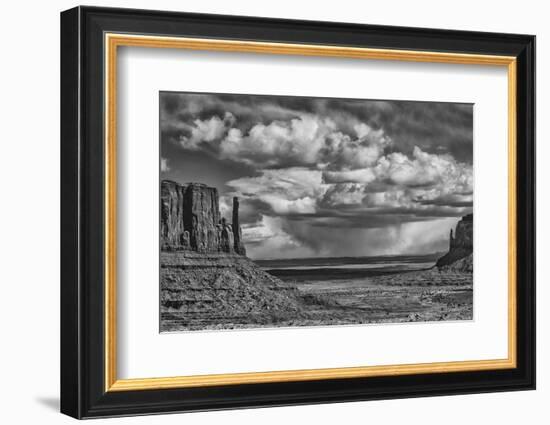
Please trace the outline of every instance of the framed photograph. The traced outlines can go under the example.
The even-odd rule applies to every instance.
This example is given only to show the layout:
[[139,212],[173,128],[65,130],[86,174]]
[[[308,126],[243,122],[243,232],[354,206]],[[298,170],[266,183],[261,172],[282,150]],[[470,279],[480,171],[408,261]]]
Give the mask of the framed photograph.
[[535,389],[535,78],[535,36],[119,9],[79,7],[61,13],[61,249],[61,412],[80,418]]

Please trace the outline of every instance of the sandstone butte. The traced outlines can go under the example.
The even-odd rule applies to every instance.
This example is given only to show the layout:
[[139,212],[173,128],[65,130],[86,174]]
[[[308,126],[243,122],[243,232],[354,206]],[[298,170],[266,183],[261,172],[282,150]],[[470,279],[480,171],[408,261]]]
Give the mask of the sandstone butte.
[[232,221],[230,225],[220,214],[218,189],[199,183],[180,184],[165,179],[161,184],[161,250],[166,251],[172,251],[187,250],[202,253],[211,253],[220,252],[232,254],[247,255],[242,239],[242,232],[239,222],[239,202],[237,197],[233,197]]
[[450,232],[449,251],[437,261],[436,266],[440,269],[467,272],[473,272],[473,214],[468,214],[461,219],[457,224],[454,234],[452,228]]
[[239,219],[239,200],[234,198],[230,225],[219,212],[219,195],[216,188],[197,183],[180,184],[166,180],[161,183],[161,266],[160,275],[161,331],[262,326],[279,322],[286,318],[299,319],[302,315],[300,311],[302,307],[300,295],[294,285],[286,283],[264,271],[246,256]]

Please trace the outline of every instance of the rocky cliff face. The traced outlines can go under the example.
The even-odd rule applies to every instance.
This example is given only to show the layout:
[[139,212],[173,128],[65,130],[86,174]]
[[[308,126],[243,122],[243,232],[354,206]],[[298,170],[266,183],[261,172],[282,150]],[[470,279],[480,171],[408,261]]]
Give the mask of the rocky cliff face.
[[228,224],[225,219],[221,217],[219,210],[219,195],[217,189],[198,183],[181,184],[166,180],[161,182],[161,221],[160,225],[161,239],[161,249],[167,251],[188,250],[203,253],[215,252],[236,253],[242,255],[246,254],[242,239],[238,216],[238,199],[234,197],[233,206],[233,225]]
[[470,214],[463,217],[457,224],[454,234],[452,228],[450,232],[449,252],[439,259],[436,264],[437,268],[447,267],[458,261],[462,260],[461,265],[463,263],[465,271],[472,271],[473,237],[473,214]]

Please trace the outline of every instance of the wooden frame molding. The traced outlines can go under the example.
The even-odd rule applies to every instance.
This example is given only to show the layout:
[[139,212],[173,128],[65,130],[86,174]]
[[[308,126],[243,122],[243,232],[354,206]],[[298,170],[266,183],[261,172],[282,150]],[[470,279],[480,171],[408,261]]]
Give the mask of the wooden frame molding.
[[[105,336],[105,392],[112,392],[248,384],[286,382],[349,378],[406,375],[425,373],[439,373],[511,369],[517,366],[517,189],[517,110],[517,64],[516,57],[509,56],[388,49],[378,49],[322,45],[278,43],[175,37],[106,33],[104,37],[105,65],[105,141],[105,260],[105,306],[104,330]],[[429,62],[507,67],[508,76],[508,242],[508,357],[504,359],[354,367],[188,376],[156,377],[137,379],[118,379],[116,370],[117,356],[116,289],[116,204],[117,86],[117,50],[122,46],[240,52],[354,58],[360,60],[394,60],[408,62]]]

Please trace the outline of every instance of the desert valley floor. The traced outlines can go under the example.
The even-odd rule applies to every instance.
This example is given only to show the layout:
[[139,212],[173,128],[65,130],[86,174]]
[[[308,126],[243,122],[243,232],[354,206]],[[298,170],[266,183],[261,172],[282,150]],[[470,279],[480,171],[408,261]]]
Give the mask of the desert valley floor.
[[435,267],[429,269],[404,272],[393,271],[376,273],[352,270],[347,274],[337,273],[332,277],[330,268],[325,270],[321,279],[318,274],[301,273],[281,279],[265,271],[246,257],[219,253],[204,255],[188,252],[162,252],[161,260],[161,332],[176,331],[273,327],[358,324],[369,323],[431,321],[450,320],[470,320],[473,316],[472,273],[450,268],[439,269]]

